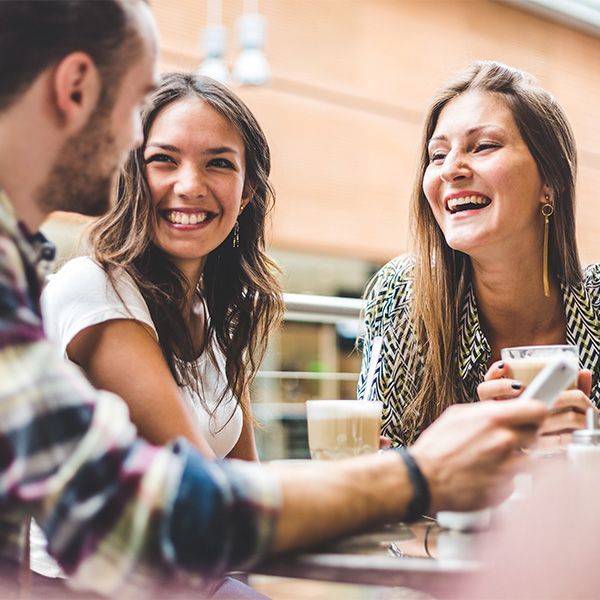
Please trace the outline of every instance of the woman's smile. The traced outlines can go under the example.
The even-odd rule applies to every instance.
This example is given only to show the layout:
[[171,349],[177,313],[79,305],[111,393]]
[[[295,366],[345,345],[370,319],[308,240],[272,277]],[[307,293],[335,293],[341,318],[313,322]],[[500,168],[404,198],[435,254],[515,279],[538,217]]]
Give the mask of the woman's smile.
[[160,216],[172,227],[179,230],[196,230],[207,226],[218,214],[214,212],[187,208],[167,209],[159,211]]
[[496,257],[501,253],[509,255],[520,252],[525,239],[534,246],[540,242],[543,222],[540,211],[544,198],[544,185],[533,157],[523,139],[508,105],[499,97],[485,92],[471,91],[452,99],[442,110],[428,145],[429,160],[423,182],[423,191],[448,245],[454,249],[480,259],[485,255]]
[[492,202],[489,197],[479,194],[467,191],[447,196],[445,200],[445,206],[447,211],[452,215],[459,214],[463,214],[467,212],[479,211],[489,206]]
[[208,255],[219,247],[230,235],[244,205],[245,161],[244,143],[237,129],[222,115],[204,101],[193,97],[177,100],[160,111],[150,128],[144,154],[146,177],[156,212],[155,244],[178,266],[195,273]]

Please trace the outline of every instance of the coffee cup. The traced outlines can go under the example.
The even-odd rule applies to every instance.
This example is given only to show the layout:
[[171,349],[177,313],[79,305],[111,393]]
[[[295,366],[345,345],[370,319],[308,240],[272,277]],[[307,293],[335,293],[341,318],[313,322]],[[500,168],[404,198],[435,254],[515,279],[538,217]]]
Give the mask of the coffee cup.
[[312,459],[332,460],[375,452],[379,449],[382,408],[382,403],[378,401],[336,400],[308,400],[306,404],[309,448]]
[[[501,352],[501,358],[509,367],[512,373],[512,377],[526,387],[544,367],[557,358],[557,355],[571,357],[573,361],[578,362],[578,350],[577,346],[571,345],[533,345],[529,346],[502,348]],[[578,381],[574,380],[569,389],[575,389]]]

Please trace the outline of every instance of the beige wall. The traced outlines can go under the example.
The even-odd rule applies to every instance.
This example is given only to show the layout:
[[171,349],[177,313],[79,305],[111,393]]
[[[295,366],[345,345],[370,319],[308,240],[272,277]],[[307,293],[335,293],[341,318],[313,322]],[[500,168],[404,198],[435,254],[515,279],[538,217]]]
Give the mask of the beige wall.
[[[585,263],[600,258],[600,247],[596,241],[600,232],[600,39],[490,0],[260,0],[260,10],[268,19],[267,55],[273,72],[273,83],[264,89],[239,89],[265,129],[273,150],[273,179],[278,195],[272,242],[279,248],[321,252],[383,261],[407,249],[407,207],[418,151],[422,114],[436,88],[454,72],[476,58],[496,59],[533,72],[558,98],[571,118],[581,153],[578,209],[580,250]],[[162,34],[162,69],[193,69],[199,62],[199,34],[205,22],[205,0],[152,0]],[[241,0],[223,0],[224,21],[230,30],[230,62],[234,55],[233,22],[243,9]]]

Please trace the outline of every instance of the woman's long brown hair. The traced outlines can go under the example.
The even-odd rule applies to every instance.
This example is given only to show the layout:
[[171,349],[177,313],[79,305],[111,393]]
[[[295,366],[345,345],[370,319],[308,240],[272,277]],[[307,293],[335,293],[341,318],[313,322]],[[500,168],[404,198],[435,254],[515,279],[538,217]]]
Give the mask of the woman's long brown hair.
[[[420,163],[411,200],[411,225],[415,259],[412,312],[411,326],[417,340],[408,346],[408,352],[422,355],[421,379],[417,393],[410,398],[403,415],[402,430],[405,443],[410,444],[421,431],[451,405],[469,400],[459,375],[459,330],[466,292],[471,282],[471,265],[469,256],[449,247],[435,219],[423,190],[423,180],[429,161],[427,149],[428,143],[435,130],[439,116],[446,104],[460,94],[473,90],[493,93],[502,99],[510,109],[521,134],[536,163],[543,181],[549,185],[553,193],[555,212],[551,222],[549,252],[551,273],[565,284],[571,286],[579,284],[582,276],[575,236],[575,185],[577,161],[574,137],[564,112],[552,96],[538,85],[532,75],[493,61],[480,61],[471,65],[439,92],[426,115]],[[419,363],[415,356],[406,358],[411,365]]]
[[[274,204],[274,192],[268,178],[270,171],[270,151],[263,131],[246,105],[226,87],[211,79],[193,74],[171,73],[164,75],[158,88],[151,96],[142,114],[144,144],[130,154],[119,176],[116,201],[112,210],[91,228],[90,237],[94,256],[107,272],[113,284],[119,268],[124,269],[138,286],[147,304],[158,333],[160,346],[171,372],[179,385],[189,385],[197,392],[203,405],[208,406],[199,386],[194,345],[184,315],[189,289],[185,277],[154,243],[155,213],[145,175],[143,152],[150,128],[161,110],[176,100],[196,97],[206,102],[236,128],[244,142],[246,162],[245,190],[251,190],[251,199],[239,217],[239,247],[233,247],[233,232],[207,256],[200,285],[194,293],[205,303],[208,313],[203,334],[203,348],[210,352],[212,339],[226,358],[225,370],[228,386],[239,402],[253,380],[266,348],[269,332],[280,323],[283,312],[282,291],[277,277],[278,269],[265,252],[265,233],[267,216]],[[217,403],[224,399],[224,391]]]

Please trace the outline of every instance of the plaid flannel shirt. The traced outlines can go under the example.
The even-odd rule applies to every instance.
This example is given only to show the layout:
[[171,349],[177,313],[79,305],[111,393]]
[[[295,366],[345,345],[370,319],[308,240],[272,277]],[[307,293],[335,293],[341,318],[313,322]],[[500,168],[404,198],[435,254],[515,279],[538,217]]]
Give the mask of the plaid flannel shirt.
[[48,548],[76,586],[108,595],[138,595],[141,589],[149,591],[172,581],[175,574],[204,584],[228,570],[246,568],[261,558],[270,547],[280,501],[280,487],[265,468],[240,461],[207,461],[199,457],[183,439],[164,447],[154,447],[140,440],[129,419],[127,406],[115,395],[93,389],[77,369],[65,363],[45,337],[39,309],[40,283],[36,267],[43,249],[37,236],[30,236],[17,221],[8,197],[0,191],[0,564],[5,571],[23,560],[25,523],[34,515],[49,539]]

